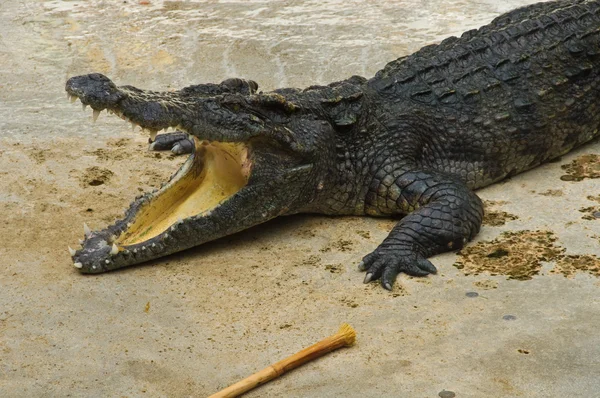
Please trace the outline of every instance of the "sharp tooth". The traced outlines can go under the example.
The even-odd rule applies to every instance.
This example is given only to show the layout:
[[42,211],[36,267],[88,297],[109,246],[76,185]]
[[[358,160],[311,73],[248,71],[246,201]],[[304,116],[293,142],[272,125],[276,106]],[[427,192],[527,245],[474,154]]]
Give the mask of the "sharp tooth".
[[84,243],[84,240],[83,239],[79,239],[79,242],[82,247]]
[[83,266],[84,265],[80,262],[76,262],[73,264],[75,268],[81,269]]
[[93,121],[96,122],[100,114],[100,111],[98,110],[93,110]]
[[157,135],[157,131],[155,130],[149,130],[150,134],[150,137],[152,141],[154,141]]
[[83,226],[84,230],[84,233],[86,237],[90,235],[91,235],[92,232],[88,225],[85,222]]
[[73,95],[71,95],[70,98],[70,102],[73,103],[77,100],[78,97]]
[[117,245],[113,243],[110,254],[112,255],[116,255],[118,252],[119,251]]
[[87,105],[82,103],[82,110],[85,111],[86,111],[87,107]]
[[75,256],[76,252],[77,251],[68,246],[69,254],[70,252],[71,257]]
[[132,131],[135,131],[136,127],[136,125],[133,121],[132,123],[131,121]]

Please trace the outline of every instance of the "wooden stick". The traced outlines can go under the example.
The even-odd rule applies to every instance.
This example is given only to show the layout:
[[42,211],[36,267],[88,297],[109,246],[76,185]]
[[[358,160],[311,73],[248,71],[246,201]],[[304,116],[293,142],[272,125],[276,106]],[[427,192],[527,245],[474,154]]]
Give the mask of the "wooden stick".
[[332,351],[345,346],[350,346],[354,344],[356,334],[353,328],[347,324],[343,324],[336,334],[332,335],[313,345],[302,350],[297,353],[270,366],[210,396],[209,398],[229,398],[236,397],[289,371],[307,362],[322,356]]

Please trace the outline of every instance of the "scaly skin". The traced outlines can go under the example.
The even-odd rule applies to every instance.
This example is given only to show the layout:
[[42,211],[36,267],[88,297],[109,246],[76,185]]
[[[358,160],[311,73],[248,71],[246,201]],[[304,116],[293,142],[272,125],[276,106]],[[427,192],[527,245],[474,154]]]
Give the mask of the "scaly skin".
[[[89,233],[83,248],[74,254],[74,260],[83,272],[100,272],[146,261],[224,236],[282,215],[304,212],[337,215],[404,216],[380,246],[364,258],[359,267],[366,272],[365,283],[377,279],[390,290],[399,271],[419,276],[437,272],[427,258],[432,255],[461,247],[478,233],[483,215],[482,202],[472,191],[549,161],[598,136],[600,117],[597,94],[600,81],[600,1],[573,0],[537,4],[518,9],[496,18],[491,24],[424,48],[410,56],[393,61],[371,79],[355,77],[325,86],[313,86],[303,90],[283,89],[256,95],[257,84],[234,78],[217,85],[200,85],[169,93],[146,92],[129,86],[117,87],[107,78],[97,74],[72,78],[67,83],[67,92],[97,110],[108,109],[152,131],[173,125],[199,139],[214,142],[241,142],[248,145],[252,167],[247,186],[207,214],[187,218],[156,238],[127,247],[110,246],[152,197],[152,193],[134,201],[124,220],[102,231]],[[189,152],[192,141],[180,134],[158,136],[153,148]]]

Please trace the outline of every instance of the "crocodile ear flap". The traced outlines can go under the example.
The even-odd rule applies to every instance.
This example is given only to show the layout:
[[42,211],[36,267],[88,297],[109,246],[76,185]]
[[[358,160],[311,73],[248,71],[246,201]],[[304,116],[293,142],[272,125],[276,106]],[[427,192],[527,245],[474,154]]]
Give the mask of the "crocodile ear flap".
[[284,113],[289,114],[293,113],[299,109],[299,105],[298,105],[293,102],[288,100],[282,95],[278,93],[272,92],[270,93],[260,94],[253,96],[248,100],[250,104],[259,108],[266,108],[283,111]]
[[245,95],[250,95],[255,93],[258,89],[258,85],[255,81],[242,79],[238,78],[230,78],[221,82],[221,86],[225,87],[230,90],[231,93],[239,93]]

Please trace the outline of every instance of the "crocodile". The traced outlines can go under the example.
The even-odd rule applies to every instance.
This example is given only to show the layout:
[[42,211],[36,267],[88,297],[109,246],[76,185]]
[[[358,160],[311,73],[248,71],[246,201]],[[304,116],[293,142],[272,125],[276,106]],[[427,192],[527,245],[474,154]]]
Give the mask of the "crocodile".
[[94,120],[103,109],[150,132],[150,150],[168,150],[190,156],[167,182],[159,188],[135,198],[123,218],[103,230],[93,231],[84,225],[85,237],[79,250],[70,249],[73,263],[83,273],[99,273],[141,263],[229,235],[286,214],[307,213],[399,217],[398,223],[378,247],[363,258],[357,268],[366,273],[364,283],[379,280],[383,288],[391,290],[399,272],[419,277],[437,272],[428,257],[461,248],[479,232],[484,206],[474,191],[549,161],[598,136],[600,117],[598,94],[600,79],[600,0],[568,0],[533,4],[503,14],[485,26],[448,39],[391,62],[370,79],[356,76],[327,85],[259,91],[256,81],[234,78],[215,84],[198,84],[176,91],[158,92],[114,84],[108,77],[98,73],[70,78],[66,84],[67,95],[93,109]]

